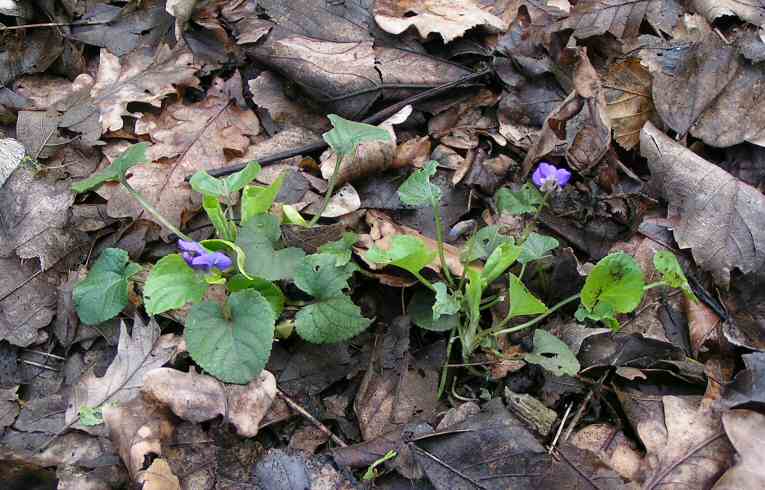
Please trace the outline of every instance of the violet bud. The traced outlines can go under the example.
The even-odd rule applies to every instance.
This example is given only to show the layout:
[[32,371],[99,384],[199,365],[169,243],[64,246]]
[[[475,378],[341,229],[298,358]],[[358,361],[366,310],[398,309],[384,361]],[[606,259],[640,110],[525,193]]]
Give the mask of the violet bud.
[[534,173],[532,175],[532,181],[542,192],[548,192],[565,187],[569,182],[571,178],[571,172],[562,168],[559,169],[553,165],[546,162],[541,162]]

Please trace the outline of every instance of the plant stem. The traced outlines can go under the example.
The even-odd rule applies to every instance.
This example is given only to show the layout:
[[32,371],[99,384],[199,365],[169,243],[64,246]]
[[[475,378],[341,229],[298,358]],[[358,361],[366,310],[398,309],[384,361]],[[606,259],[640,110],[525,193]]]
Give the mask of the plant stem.
[[489,302],[481,306],[480,305],[480,310],[483,310],[488,309],[500,303],[505,299],[501,297],[497,297],[495,298]]
[[455,284],[453,279],[450,270],[446,262],[444,250],[444,236],[439,204],[436,200],[431,198],[431,205],[434,211],[434,215],[437,240],[437,247],[441,266],[445,277],[450,287],[454,290]]
[[665,282],[663,281],[659,281],[644,286],[642,291],[646,291],[650,289],[662,286],[666,286],[669,285]]
[[432,283],[423,276],[418,272],[412,272],[413,275],[423,284],[431,290],[435,292],[435,288]]
[[318,221],[328,205],[335,187],[340,169],[341,163],[344,157],[344,154],[337,154],[336,162],[333,173],[330,177],[327,190],[320,210],[318,211],[308,223],[309,228],[314,226]]
[[163,216],[159,212],[149,201],[129,184],[126,179],[122,178],[120,181],[124,188],[140,203],[142,207],[152,215],[157,221],[182,239],[188,241],[193,241],[193,239],[179,230]]
[[530,327],[538,323],[548,316],[564,306],[580,298],[580,294],[578,293],[563,300],[552,307],[544,313],[531,320],[516,326],[505,329],[497,330],[505,325],[509,319],[508,317],[495,327],[480,334],[479,339],[484,336],[488,335],[497,336],[504,334],[516,332]]
[[457,332],[457,326],[451,332],[449,341],[447,345],[447,349],[445,357],[445,361],[444,365],[442,369],[441,377],[437,393],[437,399],[440,399],[444,391],[448,372],[449,362],[450,355],[452,347],[458,335]]
[[533,225],[537,222],[542,210],[547,204],[550,195],[552,191],[544,192],[543,199],[530,222],[526,225],[523,232],[521,241],[525,241],[528,236],[531,233]]

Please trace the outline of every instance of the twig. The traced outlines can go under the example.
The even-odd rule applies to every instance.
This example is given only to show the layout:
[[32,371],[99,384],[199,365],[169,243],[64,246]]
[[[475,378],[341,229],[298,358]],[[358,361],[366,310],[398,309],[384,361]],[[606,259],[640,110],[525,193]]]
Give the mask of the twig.
[[548,455],[552,453],[556,446],[570,412],[573,405],[573,402],[568,404],[568,407],[565,412],[555,436],[548,451]]
[[111,21],[76,21],[74,22],[55,22],[47,23],[29,24],[13,26],[0,26],[0,32],[4,31],[17,30],[36,28],[59,27],[69,26],[100,25],[107,24]]
[[53,354],[43,352],[35,350],[29,349],[24,348],[23,350],[27,352],[30,352],[38,355],[45,356],[64,361],[66,361],[66,358],[64,357]]
[[[489,68],[432,88],[398,102],[360,121],[369,124],[375,124],[381,122],[408,105],[434,97],[452,88],[480,78],[493,72],[493,69]],[[298,155],[324,150],[328,145],[322,140],[298,148],[276,153],[257,159],[258,163],[263,166]],[[243,169],[246,164],[237,164],[207,171],[209,175],[216,177],[228,175]],[[187,175],[186,180],[190,179],[192,175]]]
[[485,490],[487,489],[485,487],[472,478],[458,470],[434,455],[426,450],[421,448],[415,444],[413,446],[417,452],[429,458],[451,471],[465,480],[471,483],[478,488]]
[[322,423],[301,406],[284,393],[281,389],[277,388],[277,395],[281,397],[289,406],[317,427],[322,432],[326,435],[340,447],[347,447],[347,444]]
[[[575,427],[583,415],[585,410],[593,396],[596,388],[597,387],[593,386],[588,393],[586,397],[569,425],[563,438],[564,441],[568,440]],[[596,385],[601,385],[609,373],[607,370],[601,377]]]
[[677,467],[703,448],[720,438],[725,436],[725,432],[718,432],[718,433],[706,439],[686,453],[683,457],[679,458],[661,472],[643,487],[647,490],[653,490],[656,486],[660,484],[663,479]]
[[60,370],[58,369],[47,365],[24,359],[20,362],[40,368],[45,369],[52,371],[57,372]]

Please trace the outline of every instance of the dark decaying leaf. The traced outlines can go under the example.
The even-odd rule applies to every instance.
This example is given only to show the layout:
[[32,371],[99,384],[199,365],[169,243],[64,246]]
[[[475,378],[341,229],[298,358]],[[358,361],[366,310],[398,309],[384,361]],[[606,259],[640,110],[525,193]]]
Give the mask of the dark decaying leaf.
[[679,216],[679,222],[674,229],[674,237],[681,248],[691,248],[694,258],[699,266],[712,272],[718,285],[728,286],[732,269],[737,268],[746,273],[759,269],[765,262],[765,216],[761,211],[765,206],[765,197],[759,191],[744,183],[672,140],[648,122],[641,132],[641,154],[647,158],[654,180],[662,195],[669,203],[669,216]]
[[561,21],[557,27],[561,29],[574,29],[573,36],[582,39],[602,35],[608,32],[618,39],[638,37],[640,26],[650,6],[655,0],[583,0],[576,3],[572,9],[568,18]]
[[271,449],[259,458],[253,469],[253,483],[259,488],[266,488],[276,490],[290,490],[301,488],[357,488],[359,484],[350,472],[346,470],[338,470],[327,456],[316,456],[310,457],[298,451],[293,453],[287,452],[280,449]]
[[0,340],[6,340],[12,344],[24,347],[37,343],[42,339],[38,330],[50,324],[56,309],[56,302],[55,275],[50,273],[36,274],[39,268],[34,261],[21,262],[15,257],[0,258],[0,276],[2,280],[0,287]]
[[626,366],[640,368],[650,368],[657,362],[664,360],[683,360],[686,356],[681,349],[670,344],[636,334],[629,335],[623,334],[613,335],[602,333],[584,339],[578,352],[578,357],[583,370],[598,366]]
[[762,408],[765,404],[765,393],[761,388],[762,384],[765,380],[765,354],[761,352],[757,352],[749,354],[743,354],[742,358],[746,367],[736,375],[735,379],[725,389],[723,398],[721,402],[723,406],[731,408],[740,407]]
[[0,84],[8,85],[21,75],[44,72],[52,65],[61,54],[64,48],[59,32],[55,29],[36,29],[29,32],[4,33],[3,42],[3,49],[0,53]]

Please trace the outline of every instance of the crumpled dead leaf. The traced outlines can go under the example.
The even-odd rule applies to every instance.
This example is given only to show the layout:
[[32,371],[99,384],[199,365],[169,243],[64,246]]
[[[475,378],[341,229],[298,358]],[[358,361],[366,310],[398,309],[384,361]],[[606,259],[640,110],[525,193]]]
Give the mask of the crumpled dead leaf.
[[330,129],[331,125],[325,116],[311,111],[305,104],[289,98],[284,92],[284,82],[275,74],[265,70],[256,78],[248,81],[248,85],[252,95],[252,101],[261,108],[267,109],[274,123],[279,126],[296,126],[303,127],[316,132],[323,132]]
[[20,164],[25,155],[25,146],[20,142],[11,138],[0,139],[0,188],[2,188],[7,180]]
[[46,270],[51,267],[62,258],[87,242],[87,237],[68,226],[70,217],[70,208],[74,201],[74,194],[70,191],[68,182],[37,177],[34,172],[25,168],[19,168],[10,177],[0,192],[0,256],[10,256],[15,249],[17,255],[22,258],[39,258],[41,269]]
[[[243,155],[250,145],[249,137],[257,135],[260,129],[258,119],[250,109],[244,110],[228,100],[209,95],[204,101],[189,106],[179,102],[169,105],[160,115],[147,115],[136,123],[136,133],[149,135],[154,143],[149,149],[149,157],[152,163],[134,167],[128,180],[131,186],[141,193],[167,219],[176,226],[180,226],[189,213],[201,206],[201,196],[193,192],[184,178],[200,170],[209,170],[226,165],[228,152],[238,155]],[[100,188],[98,192],[109,201],[107,210],[111,217],[143,217],[153,220],[133,197],[118,185],[107,185]],[[115,158],[126,147],[122,142],[108,146],[105,152]]]
[[759,488],[765,480],[765,468],[762,463],[765,456],[765,416],[757,412],[749,410],[733,410],[723,414],[722,419],[723,426],[727,435],[739,456],[737,463],[724,474],[716,483],[712,490],[734,490]]
[[23,262],[14,257],[0,259],[0,275],[2,279],[0,287],[0,340],[5,340],[14,345],[25,347],[36,343],[45,338],[45,334],[38,331],[47,326],[52,320],[56,310],[56,292],[55,277],[51,277],[46,273],[35,275],[37,267],[34,261]]
[[169,368],[157,368],[145,373],[141,390],[146,397],[166,406],[179,417],[192,422],[204,422],[223,414],[236,428],[240,436],[253,438],[258,432],[260,422],[268,411],[276,396],[276,380],[270,372],[264,371],[255,379],[245,386],[225,385],[214,378],[191,371],[187,373]]
[[734,16],[758,26],[765,24],[765,5],[760,1],[756,1],[752,2],[739,0],[692,0],[689,7],[696,12],[702,15],[711,23],[722,17],[730,16]]
[[472,0],[422,0],[418,1],[406,0],[379,0],[375,2],[374,17],[377,24],[385,31],[394,34],[400,34],[412,26],[416,28],[422,38],[426,38],[432,33],[439,33],[446,43],[463,36],[469,29],[480,26],[491,32],[500,32],[507,29],[507,24],[502,20],[481,7],[479,3]]
[[651,86],[652,80],[649,72],[635,59],[628,60],[610,65],[604,80],[605,93],[607,102],[607,113],[614,132],[613,138],[624,150],[629,150],[635,147],[640,141],[640,130],[646,121],[651,120],[655,114],[651,92]]
[[143,383],[143,376],[152,369],[162,366],[175,354],[182,339],[172,334],[160,335],[160,327],[153,318],[145,325],[137,315],[132,326],[132,335],[128,334],[126,325],[123,321],[120,326],[120,334],[116,356],[107,369],[103,377],[97,378],[92,370],[86,373],[73,388],[66,412],[66,422],[81,430],[99,432],[98,427],[88,427],[78,423],[80,408],[84,406],[95,408],[103,406],[106,413],[105,407],[133,399],[138,393]]
[[745,273],[755,271],[765,263],[765,215],[761,212],[765,207],[765,197],[757,190],[733,177],[723,170],[670,139],[649,122],[643,128],[641,134],[641,154],[646,157],[654,179],[664,198],[669,200],[669,216],[679,216],[679,221],[674,230],[675,239],[681,248],[691,248],[695,261],[699,266],[712,272],[717,283],[727,287],[732,269],[738,268]]
[[602,35],[608,32],[618,39],[637,37],[640,33],[640,26],[653,0],[584,0],[576,2],[568,17],[559,23],[555,30],[568,29],[574,29],[573,35],[580,39]]
[[109,404],[103,407],[103,419],[112,441],[128,471],[133,481],[141,481],[144,473],[152,456],[162,456],[162,443],[168,443],[173,435],[174,427],[170,414],[166,409],[146,403],[140,395],[117,406]]
[[166,460],[161,458],[156,458],[152,463],[139,477],[137,482],[142,484],[142,490],[181,490],[180,482],[177,476],[173,474],[172,470]]

